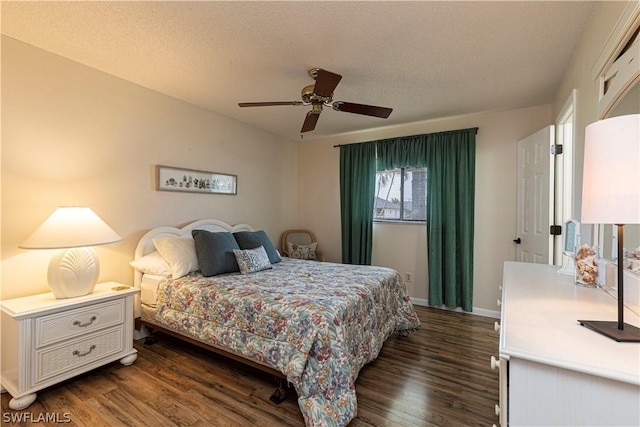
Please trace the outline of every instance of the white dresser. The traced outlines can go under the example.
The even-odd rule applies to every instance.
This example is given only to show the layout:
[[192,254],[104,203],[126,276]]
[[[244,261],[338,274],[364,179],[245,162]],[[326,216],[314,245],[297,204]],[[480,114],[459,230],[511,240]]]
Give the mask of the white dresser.
[[8,391],[12,397],[9,405],[12,409],[21,410],[29,406],[36,398],[36,391],[108,363],[118,360],[125,365],[131,365],[137,357],[137,352],[133,347],[133,299],[139,289],[112,282],[97,284],[92,294],[74,298],[58,299],[49,293],[1,301],[1,379],[3,391]]
[[[557,266],[512,262],[506,262],[504,268],[501,310],[499,359],[491,363],[500,369],[500,403],[498,408],[501,426],[640,426],[640,343],[619,343],[581,326],[576,320],[617,320],[617,304],[614,298],[602,290],[579,287],[573,284],[573,277],[557,274]],[[625,322],[640,327],[640,318],[628,309],[625,313]]]

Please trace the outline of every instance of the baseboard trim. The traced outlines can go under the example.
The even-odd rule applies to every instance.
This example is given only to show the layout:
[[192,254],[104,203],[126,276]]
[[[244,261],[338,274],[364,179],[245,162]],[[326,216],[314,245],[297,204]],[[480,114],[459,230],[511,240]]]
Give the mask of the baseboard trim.
[[419,298],[415,298],[411,297],[411,300],[414,305],[424,306],[428,306],[428,300]]
[[479,308],[474,307],[473,310],[473,314],[474,314],[485,317],[500,319],[500,311],[490,310]]
[[[474,307],[472,312],[470,314],[486,317],[500,319],[500,311],[490,310]],[[414,305],[425,306],[430,306],[427,299],[417,298],[412,297],[411,300]],[[459,308],[451,308],[443,305],[441,306],[432,306],[437,308],[451,311],[465,313],[469,313]]]

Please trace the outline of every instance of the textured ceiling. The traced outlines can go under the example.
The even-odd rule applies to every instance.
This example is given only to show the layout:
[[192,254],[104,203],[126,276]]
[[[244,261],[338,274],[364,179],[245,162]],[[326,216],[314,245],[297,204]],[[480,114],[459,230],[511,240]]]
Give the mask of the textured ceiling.
[[238,102],[261,101],[298,101],[302,87],[313,83],[306,70],[317,66],[344,76],[333,96],[337,100],[391,107],[395,110],[387,120],[325,109],[315,131],[305,134],[305,140],[384,126],[484,111],[526,107],[550,102],[595,3],[570,1],[432,2],[325,2],[321,1],[247,2],[190,2],[2,2],[2,33],[14,38],[157,91],[158,91],[293,140],[300,140],[300,128],[309,107],[293,106],[238,108]]

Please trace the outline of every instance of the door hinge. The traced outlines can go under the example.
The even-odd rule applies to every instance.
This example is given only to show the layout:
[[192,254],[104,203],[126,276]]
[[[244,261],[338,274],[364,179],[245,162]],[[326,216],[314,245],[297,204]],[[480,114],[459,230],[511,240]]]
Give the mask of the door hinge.
[[560,225],[551,225],[550,228],[550,235],[561,235],[562,233],[562,226]]
[[559,144],[553,144],[555,145],[551,145],[550,151],[551,155],[558,155],[563,153],[563,146]]

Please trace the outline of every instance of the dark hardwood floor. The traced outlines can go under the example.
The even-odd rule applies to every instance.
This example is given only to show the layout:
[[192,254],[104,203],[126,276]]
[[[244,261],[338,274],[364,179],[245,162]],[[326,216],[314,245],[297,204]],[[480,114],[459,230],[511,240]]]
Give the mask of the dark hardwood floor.
[[[36,402],[19,413],[8,408],[10,396],[6,393],[1,396],[2,425],[58,425],[57,421],[68,421],[65,425],[90,427],[105,426],[304,426],[293,388],[283,403],[275,405],[268,399],[276,387],[275,379],[271,376],[172,338],[160,335],[157,343],[149,346],[140,341],[134,344],[139,356],[133,365],[125,367],[116,362],[39,392]],[[422,328],[408,337],[392,336],[385,344],[378,358],[363,368],[356,383],[358,400],[358,415],[349,426],[490,426],[498,421],[493,408],[498,401],[498,372],[490,369],[490,357],[498,352],[498,333],[493,330],[494,319],[424,307],[415,306],[422,322]]]

